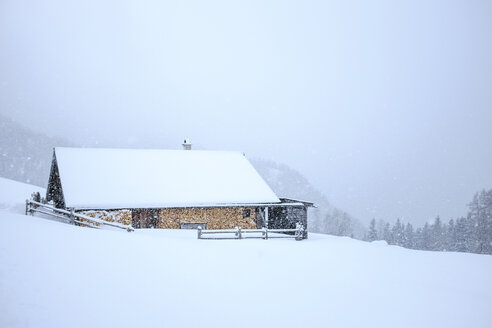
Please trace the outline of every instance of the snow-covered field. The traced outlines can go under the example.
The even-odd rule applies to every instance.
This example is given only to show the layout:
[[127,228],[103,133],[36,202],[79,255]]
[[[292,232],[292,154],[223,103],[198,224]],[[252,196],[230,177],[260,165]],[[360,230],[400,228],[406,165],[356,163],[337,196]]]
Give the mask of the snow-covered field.
[[0,210],[6,210],[15,212],[24,213],[25,209],[25,200],[30,198],[31,194],[34,192],[40,192],[40,194],[44,196],[45,190],[42,188],[28,184],[23,183],[0,177]]
[[[378,243],[367,243],[346,238],[312,234],[308,240],[231,240],[225,241],[197,240],[195,231],[173,230],[139,230],[133,233],[82,228],[40,218],[21,215],[17,206],[5,206],[0,212],[0,327],[461,327],[492,327],[492,256],[468,254],[414,251]],[[23,186],[10,182],[9,198],[16,192],[23,194]],[[3,188],[0,195],[1,200],[8,199]],[[26,196],[20,195],[22,204]]]

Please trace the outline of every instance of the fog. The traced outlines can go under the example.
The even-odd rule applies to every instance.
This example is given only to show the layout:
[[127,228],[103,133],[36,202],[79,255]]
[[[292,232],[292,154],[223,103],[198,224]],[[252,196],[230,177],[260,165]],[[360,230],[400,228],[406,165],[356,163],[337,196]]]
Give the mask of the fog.
[[47,135],[65,137],[83,146],[178,148],[184,138],[191,138],[195,149],[244,151],[248,157],[268,159],[286,164],[298,170],[334,204],[367,223],[373,217],[392,221],[399,218],[420,224],[439,215],[445,220],[466,214],[466,206],[475,192],[492,186],[492,1],[482,1],[107,1],[12,1],[0,0],[0,112]]

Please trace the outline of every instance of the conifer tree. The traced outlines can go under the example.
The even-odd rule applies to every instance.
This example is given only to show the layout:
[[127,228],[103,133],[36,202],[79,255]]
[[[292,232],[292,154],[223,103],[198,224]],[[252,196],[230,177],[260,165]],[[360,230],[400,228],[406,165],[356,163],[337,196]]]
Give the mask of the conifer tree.
[[376,220],[373,218],[370,223],[369,228],[367,240],[370,241],[374,241],[378,239],[378,237],[376,227]]
[[470,229],[469,221],[463,217],[457,220],[455,227],[455,239],[453,248],[459,252],[470,252],[470,243],[472,235]]
[[386,224],[386,222],[384,220],[380,219],[378,219],[376,223],[377,236],[378,240],[384,240],[383,236],[384,234],[384,228]]
[[414,235],[414,248],[417,249],[423,249],[422,246],[423,245],[422,238],[422,227],[421,229],[420,227],[416,229]]
[[492,254],[492,189],[488,191],[484,190],[474,195],[473,201],[469,205],[469,211],[468,218],[474,225],[474,238],[475,236],[474,244],[471,251],[482,254]]
[[384,225],[383,232],[383,240],[386,240],[388,244],[393,244],[393,237],[391,231],[389,222]]
[[394,225],[392,229],[393,241],[394,244],[399,246],[403,246],[404,242],[404,228],[399,218],[398,218]]
[[404,233],[404,244],[403,246],[407,248],[411,248],[411,249],[415,248],[415,239],[413,227],[410,223],[407,223]]
[[456,251],[456,229],[455,224],[453,219],[450,219],[450,220],[447,226],[446,225],[445,234],[446,238],[445,239],[445,251]]
[[434,221],[434,222],[431,227],[430,240],[430,250],[438,251],[442,251],[444,249],[443,244],[444,242],[443,237],[444,235],[443,230],[443,226],[441,220],[439,216],[437,216]]
[[429,226],[430,225],[426,222],[423,227],[421,233],[421,242],[420,249],[425,250],[430,250],[431,238],[431,232]]

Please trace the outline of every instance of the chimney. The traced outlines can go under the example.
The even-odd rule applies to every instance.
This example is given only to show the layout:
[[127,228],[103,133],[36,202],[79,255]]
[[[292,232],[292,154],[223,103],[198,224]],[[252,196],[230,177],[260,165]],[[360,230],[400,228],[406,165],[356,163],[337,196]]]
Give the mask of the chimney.
[[192,145],[190,140],[189,139],[185,139],[182,145],[183,146],[183,150],[190,150],[192,149]]

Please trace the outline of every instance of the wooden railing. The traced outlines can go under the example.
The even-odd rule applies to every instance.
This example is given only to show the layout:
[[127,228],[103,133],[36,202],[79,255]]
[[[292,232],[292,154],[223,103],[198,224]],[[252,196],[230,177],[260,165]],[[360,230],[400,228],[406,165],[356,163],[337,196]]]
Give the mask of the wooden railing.
[[89,227],[96,228],[100,228],[100,225],[109,226],[126,230],[126,231],[131,232],[135,229],[131,226],[116,222],[111,222],[92,217],[74,212],[74,210],[66,210],[54,207],[54,206],[46,204],[32,200],[26,200],[26,215],[33,215],[35,212],[40,213],[65,220],[72,224],[77,224]]
[[[258,229],[242,229],[238,227],[234,229],[208,230],[201,229],[201,227],[198,227],[197,232],[198,239],[209,239],[213,240],[230,239],[264,239],[291,238],[295,238],[295,240],[300,240],[304,239],[304,235],[305,231],[302,224],[297,224],[295,229],[270,229],[266,228]],[[216,235],[211,237],[206,237],[206,235]],[[295,233],[293,234],[284,234],[286,233]],[[257,236],[251,235],[253,234],[257,234]]]

